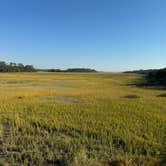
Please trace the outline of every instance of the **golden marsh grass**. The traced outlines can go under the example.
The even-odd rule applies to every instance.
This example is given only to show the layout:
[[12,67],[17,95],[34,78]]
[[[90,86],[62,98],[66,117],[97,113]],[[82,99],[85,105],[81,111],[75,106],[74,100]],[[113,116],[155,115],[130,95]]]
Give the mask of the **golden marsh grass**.
[[3,124],[7,122],[11,128],[9,137],[2,141],[2,146],[1,150],[6,156],[2,159],[7,163],[14,165],[72,165],[76,166],[83,165],[111,165],[111,163],[125,165],[138,165],[140,161],[145,165],[157,165],[159,156],[164,146],[164,141],[166,125],[166,98],[158,96],[164,92],[164,90],[147,89],[129,85],[142,78],[142,75],[128,74],[96,73],[91,73],[87,74],[83,73],[0,73],[0,123],[1,121],[0,132],[1,138],[3,138]]

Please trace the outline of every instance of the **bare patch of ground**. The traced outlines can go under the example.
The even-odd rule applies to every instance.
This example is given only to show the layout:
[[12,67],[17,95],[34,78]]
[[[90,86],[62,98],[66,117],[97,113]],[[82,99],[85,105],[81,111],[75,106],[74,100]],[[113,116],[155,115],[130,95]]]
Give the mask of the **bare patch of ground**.
[[57,96],[53,97],[47,97],[47,100],[53,102],[54,101],[55,102],[69,104],[81,104],[81,101],[78,99],[73,97],[61,96]]

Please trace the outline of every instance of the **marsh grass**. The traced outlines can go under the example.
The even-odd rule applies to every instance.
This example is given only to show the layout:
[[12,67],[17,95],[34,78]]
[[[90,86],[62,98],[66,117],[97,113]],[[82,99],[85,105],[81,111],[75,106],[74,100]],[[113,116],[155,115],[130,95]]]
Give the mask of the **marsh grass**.
[[[0,75],[0,127],[0,134],[2,139],[3,133],[3,125],[4,121],[8,122],[10,129],[10,135],[5,141],[4,151],[8,154],[3,160],[11,165],[71,165],[75,166],[88,165],[111,165],[111,162],[118,163],[121,165],[138,165],[138,159],[145,165],[156,165],[159,161],[158,157],[161,153],[164,145],[165,130],[166,124],[166,99],[163,97],[155,97],[159,94],[165,93],[161,90],[151,89],[146,89],[134,86],[128,86],[136,80],[142,79],[140,75],[101,73],[32,73],[4,73]],[[5,82],[11,82],[7,85]],[[123,96],[129,96],[127,99]]]

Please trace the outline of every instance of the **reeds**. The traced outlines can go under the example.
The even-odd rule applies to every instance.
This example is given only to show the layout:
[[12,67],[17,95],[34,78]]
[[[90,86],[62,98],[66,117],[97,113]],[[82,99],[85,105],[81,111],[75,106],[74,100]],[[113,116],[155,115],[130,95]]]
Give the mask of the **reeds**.
[[85,74],[55,73],[8,73],[0,75],[0,123],[1,121],[0,134],[2,138],[2,124],[7,121],[10,127],[10,134],[3,145],[3,151],[7,154],[2,160],[12,165],[71,165],[76,166],[87,165],[109,165],[113,164],[128,165],[139,165],[139,161],[145,165],[149,164],[154,165],[158,165],[160,160],[158,156],[163,153],[164,140],[166,123],[166,99],[163,97],[158,97],[158,94],[163,94],[164,92],[160,90],[150,89],[144,89],[133,86],[127,86],[135,80],[140,79],[141,76],[137,75],[94,73]]

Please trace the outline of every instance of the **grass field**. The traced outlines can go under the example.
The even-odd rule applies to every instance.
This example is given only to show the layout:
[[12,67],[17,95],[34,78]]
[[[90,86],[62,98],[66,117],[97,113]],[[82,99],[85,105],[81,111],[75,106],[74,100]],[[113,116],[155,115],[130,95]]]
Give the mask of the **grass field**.
[[96,73],[83,74],[77,73],[0,73],[0,133],[1,137],[0,144],[0,158],[2,165],[5,163],[11,165],[48,165],[91,166],[98,166],[111,165],[116,166],[120,165],[125,166],[136,166],[140,164],[151,166],[158,165],[159,159],[158,159],[164,148],[164,140],[166,132],[166,98],[160,94],[166,93],[164,90],[148,89],[137,87],[132,84],[142,79],[142,75],[126,74]]

